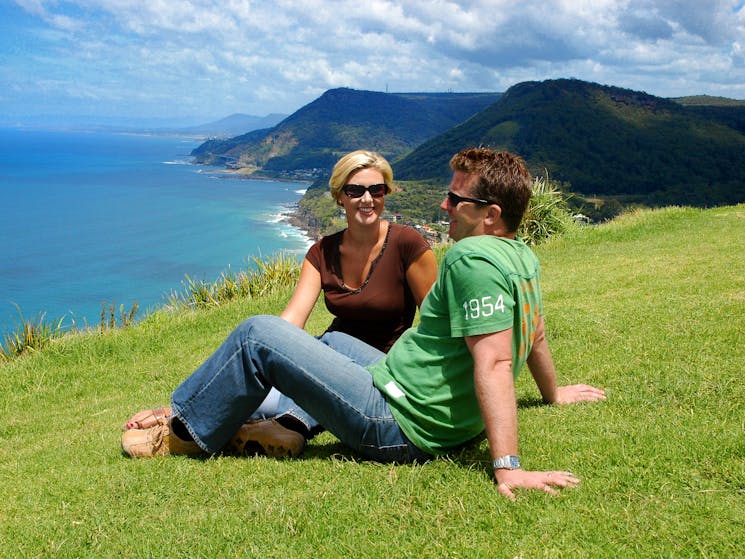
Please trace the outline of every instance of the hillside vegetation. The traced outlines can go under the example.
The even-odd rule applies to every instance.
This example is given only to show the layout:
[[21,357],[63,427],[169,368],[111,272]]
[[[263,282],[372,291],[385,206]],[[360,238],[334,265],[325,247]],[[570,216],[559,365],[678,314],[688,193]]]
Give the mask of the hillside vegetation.
[[404,180],[445,179],[449,176],[447,161],[458,146],[483,145],[511,150],[524,157],[535,174],[546,172],[573,192],[590,197],[595,195],[620,197],[622,201],[653,205],[680,204],[706,207],[745,201],[745,135],[742,130],[743,106],[692,107],[641,92],[573,80],[548,80],[543,82],[526,82],[512,87],[495,103],[464,123],[424,143],[396,164],[397,177]]
[[[172,389],[210,354],[243,317],[260,313],[278,313],[288,300],[291,288],[197,312],[157,313],[132,328],[62,338],[48,348],[0,367],[0,557],[116,558],[121,557],[356,557],[580,558],[739,557],[745,547],[745,479],[742,372],[745,355],[745,260],[741,255],[745,228],[745,205],[712,209],[674,208],[629,213],[605,225],[580,229],[536,248],[541,261],[547,329],[562,383],[586,382],[606,388],[609,399],[603,403],[565,407],[544,406],[527,371],[517,381],[521,458],[528,469],[571,469],[583,484],[556,497],[539,492],[520,492],[514,504],[499,496],[491,480],[489,451],[483,442],[450,457],[421,465],[383,465],[360,460],[327,432],[314,439],[299,460],[219,457],[204,459],[177,457],[136,461],[124,458],[119,451],[120,426],[136,409],[167,403]],[[307,329],[320,334],[330,318],[319,302]]]
[[672,204],[705,207],[745,202],[745,101],[703,96],[664,99],[642,92],[569,79],[519,83],[504,93],[458,94],[442,93],[394,94],[346,89],[330,90],[274,127],[225,140],[209,140],[193,151],[197,162],[238,168],[246,175],[318,179],[301,204],[299,224],[312,227],[334,208],[318,206],[319,215],[307,213],[318,204],[316,188],[327,189],[326,179],[339,155],[361,148],[377,150],[390,159],[400,187],[387,204],[391,211],[420,222],[435,221],[439,215],[438,206],[450,175],[448,160],[462,147],[481,145],[512,150],[525,158],[535,176],[547,176],[570,195],[573,208],[599,222],[618,214],[625,208],[640,206],[653,207]]
[[465,93],[461,94],[441,93],[384,93],[341,88],[327,91],[319,98],[288,117],[273,128],[253,132],[227,140],[214,140],[206,142],[193,151],[197,163],[223,164],[246,169],[259,169],[265,174],[287,175],[300,171],[311,173],[319,169],[327,172],[340,156],[350,151],[363,148],[377,151],[392,159],[408,152],[424,141],[460,123],[498,99],[498,93]]

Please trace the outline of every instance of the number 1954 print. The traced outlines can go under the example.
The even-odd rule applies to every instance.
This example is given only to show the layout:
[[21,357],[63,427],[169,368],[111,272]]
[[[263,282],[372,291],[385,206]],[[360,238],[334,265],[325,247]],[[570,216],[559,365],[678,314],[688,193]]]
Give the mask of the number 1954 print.
[[489,317],[498,311],[504,313],[505,309],[503,298],[501,293],[493,303],[493,296],[485,296],[480,299],[476,298],[466,301],[463,305],[465,313],[465,320],[474,320],[483,317]]

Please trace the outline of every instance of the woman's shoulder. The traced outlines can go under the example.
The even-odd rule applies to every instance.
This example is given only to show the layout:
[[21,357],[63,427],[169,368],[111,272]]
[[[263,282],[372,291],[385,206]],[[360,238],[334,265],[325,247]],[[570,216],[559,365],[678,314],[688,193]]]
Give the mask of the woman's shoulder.
[[390,232],[390,236],[403,237],[412,237],[412,235],[417,235],[421,236],[417,230],[412,227],[408,225],[401,224],[389,222]]
[[429,244],[421,233],[411,226],[402,224],[390,223],[390,239],[400,243],[411,244],[422,246],[429,248]]
[[308,250],[306,254],[306,258],[316,269],[320,269],[322,260],[331,261],[338,252],[341,237],[344,231],[342,230],[322,237],[313,244]]
[[326,249],[330,247],[334,247],[339,245],[343,235],[346,229],[342,229],[342,230],[326,235],[316,242],[316,245],[321,248]]
[[409,264],[431,248],[428,242],[421,233],[412,227],[398,224],[391,224],[388,245],[393,258],[400,259],[404,265],[404,269],[407,269]]

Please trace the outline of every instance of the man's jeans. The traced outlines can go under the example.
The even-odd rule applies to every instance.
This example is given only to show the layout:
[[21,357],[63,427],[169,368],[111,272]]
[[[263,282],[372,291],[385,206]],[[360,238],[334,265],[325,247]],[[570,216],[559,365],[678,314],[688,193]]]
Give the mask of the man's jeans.
[[296,417],[304,410],[348,446],[367,458],[387,462],[404,462],[427,460],[430,456],[417,448],[405,436],[394,419],[383,394],[373,385],[372,376],[364,367],[384,357],[382,353],[355,338],[339,333],[325,335],[322,341],[277,316],[255,316],[241,323],[207,361],[203,364],[176,389],[172,397],[173,414],[182,421],[201,448],[212,453],[221,450],[244,421],[255,412],[273,386],[299,406]]

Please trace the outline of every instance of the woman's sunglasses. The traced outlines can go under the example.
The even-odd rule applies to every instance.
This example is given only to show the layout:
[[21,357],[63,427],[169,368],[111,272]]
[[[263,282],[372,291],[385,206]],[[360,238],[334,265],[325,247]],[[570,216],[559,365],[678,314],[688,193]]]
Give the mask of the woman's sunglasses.
[[460,196],[451,191],[448,191],[447,196],[450,206],[453,208],[457,207],[458,204],[462,202],[469,202],[481,205],[486,205],[495,204],[496,202],[480,199],[465,197]]
[[374,198],[378,198],[385,195],[388,187],[385,183],[380,183],[366,186],[355,184],[347,184],[342,187],[342,191],[350,198],[358,198],[363,196],[366,191]]

